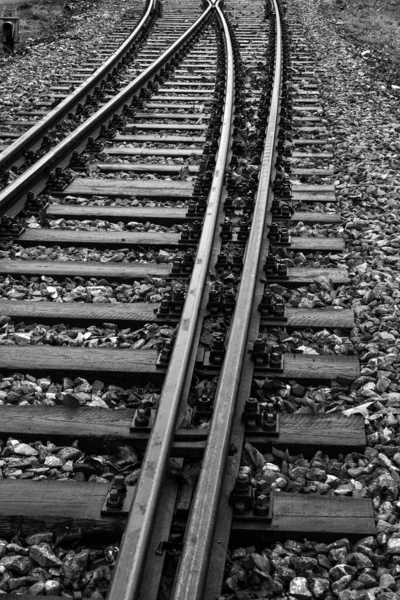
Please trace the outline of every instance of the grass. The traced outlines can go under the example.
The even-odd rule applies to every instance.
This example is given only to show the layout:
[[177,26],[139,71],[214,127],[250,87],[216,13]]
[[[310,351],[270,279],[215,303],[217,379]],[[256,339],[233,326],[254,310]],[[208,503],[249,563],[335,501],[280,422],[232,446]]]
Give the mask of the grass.
[[373,49],[394,63],[393,69],[388,65],[382,64],[382,69],[387,75],[389,71],[392,79],[400,64],[400,0],[318,0],[319,10],[330,20],[334,21],[342,33],[356,43],[364,50]]
[[16,52],[29,40],[47,39],[51,36],[59,29],[58,24],[62,20],[64,0],[35,0],[12,5],[7,3],[0,4],[0,16],[12,16],[20,18],[20,43],[16,45]]
[[0,3],[0,16],[12,16],[20,18],[20,43],[15,46],[16,52],[23,50],[27,42],[31,43],[48,41],[52,41],[56,35],[67,29],[70,25],[70,15],[65,13],[64,7],[68,2],[68,0],[26,0],[18,4],[18,0],[11,0],[7,2]]

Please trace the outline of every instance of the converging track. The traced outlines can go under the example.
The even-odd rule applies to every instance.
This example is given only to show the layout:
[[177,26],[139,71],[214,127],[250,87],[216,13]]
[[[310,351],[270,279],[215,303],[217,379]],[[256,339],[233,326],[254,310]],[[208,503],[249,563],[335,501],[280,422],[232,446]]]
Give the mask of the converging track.
[[[0,272],[3,294],[0,299],[3,403],[0,407],[1,437],[10,439],[6,456],[25,452],[29,460],[14,463],[23,474],[0,481],[0,526],[5,537],[17,526],[22,537],[43,531],[78,528],[86,544],[119,544],[101,592],[110,600],[249,598],[285,592],[272,588],[261,548],[275,540],[361,538],[375,533],[372,499],[335,491],[340,488],[292,486],[287,475],[294,454],[314,455],[315,470],[324,457],[348,452],[354,458],[366,448],[362,416],[319,411],[314,404],[292,401],[310,388],[325,394],[329,386],[343,394],[360,374],[359,358],[350,351],[342,356],[335,348],[355,325],[353,312],[293,301],[318,287],[327,295],[348,282],[350,276],[340,257],[343,249],[334,187],[330,182],[334,157],[320,120],[322,110],[306,41],[295,23],[287,24],[286,7],[276,0],[189,2],[149,0],[131,32],[112,56],[69,95],[72,79],[59,86],[59,104],[0,153],[3,184],[0,194],[1,231]],[[239,576],[234,561],[248,556],[257,565],[259,580],[251,583]],[[87,583],[83,590],[61,568],[60,591],[91,596],[95,589]],[[304,331],[321,330],[320,347],[309,346]],[[308,583],[290,583],[290,594],[303,599]],[[22,597],[31,598],[28,583]]]

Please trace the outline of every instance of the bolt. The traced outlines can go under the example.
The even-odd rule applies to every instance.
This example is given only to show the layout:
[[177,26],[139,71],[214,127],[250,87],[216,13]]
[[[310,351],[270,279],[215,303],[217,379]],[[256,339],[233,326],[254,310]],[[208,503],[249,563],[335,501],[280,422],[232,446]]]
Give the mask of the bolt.
[[247,399],[245,405],[245,412],[248,413],[256,413],[258,408],[258,402],[256,398],[253,398],[251,397]]
[[253,352],[265,352],[266,345],[263,339],[259,337],[259,338],[256,339],[253,346]]
[[277,317],[283,317],[285,313],[285,309],[284,304],[282,301],[277,301],[274,308],[274,315]]
[[148,426],[149,422],[149,420],[148,416],[143,408],[138,408],[136,412],[135,421],[135,425],[140,427],[144,427]]
[[159,314],[165,314],[169,313],[169,299],[167,299],[164,297],[163,297],[160,304],[158,311]]
[[178,257],[173,258],[172,271],[174,273],[180,272],[181,270],[182,264],[182,260]]
[[210,398],[205,394],[203,394],[203,396],[197,400],[197,403],[200,409],[201,408],[202,410],[206,409],[207,410],[211,408],[212,404],[212,402]]
[[218,350],[222,350],[224,347],[224,339],[225,339],[223,334],[218,332],[216,332],[212,334],[213,338],[213,344],[212,342],[213,349]]
[[123,505],[123,500],[121,495],[118,489],[114,488],[113,487],[110,491],[107,501],[107,506],[111,508],[121,508]]
[[261,301],[261,303],[263,310],[268,310],[268,312],[272,312],[274,308],[274,299],[273,295],[269,292],[268,291],[264,291]]
[[257,496],[255,500],[254,513],[260,515],[268,513],[269,509],[269,499],[267,495],[263,494]]
[[220,300],[220,293],[217,287],[215,286],[213,286],[210,291],[209,296],[209,302],[219,302]]
[[121,492],[125,492],[126,490],[125,479],[123,475],[116,475],[114,478],[113,482],[113,486],[118,490]]
[[187,214],[190,215],[192,215],[196,213],[196,205],[193,201],[189,203]]
[[165,347],[161,350],[159,358],[160,363],[168,364],[169,361],[171,356],[171,350],[168,348]]
[[270,485],[263,479],[256,481],[256,487],[258,491],[260,494],[264,494],[265,492],[269,491],[270,487]]
[[173,293],[173,297],[174,301],[180,302],[184,300],[184,292],[182,288],[176,288]]
[[188,241],[190,237],[190,230],[188,226],[184,226],[182,229],[181,234],[181,240],[184,241]]
[[234,489],[236,493],[246,493],[249,487],[250,481],[248,474],[244,472],[239,472],[239,473],[235,481],[235,484]]
[[287,244],[285,243],[289,243],[289,233],[287,228],[283,228],[281,234],[281,242]]
[[268,412],[267,408],[263,413],[261,421],[261,425],[266,431],[270,431],[275,429],[276,423],[276,417],[275,413]]

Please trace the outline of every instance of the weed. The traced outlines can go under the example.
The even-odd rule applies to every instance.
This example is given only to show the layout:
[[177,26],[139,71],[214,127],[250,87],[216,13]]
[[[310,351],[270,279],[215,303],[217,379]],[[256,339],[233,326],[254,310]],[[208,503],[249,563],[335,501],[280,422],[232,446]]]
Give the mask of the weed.
[[398,79],[395,75],[398,70],[395,66],[400,64],[400,2],[396,0],[353,0],[319,0],[319,10],[329,19],[335,21],[341,32],[352,39],[361,49],[365,50],[370,48],[378,51],[380,55],[387,57],[393,64],[393,69],[382,63],[382,71],[391,72],[390,79]]
[[339,22],[341,27],[345,29],[360,42],[364,42],[367,45],[373,45],[397,54],[400,56],[400,3],[395,0],[364,0],[360,4],[359,0],[320,0],[320,7],[322,11]]

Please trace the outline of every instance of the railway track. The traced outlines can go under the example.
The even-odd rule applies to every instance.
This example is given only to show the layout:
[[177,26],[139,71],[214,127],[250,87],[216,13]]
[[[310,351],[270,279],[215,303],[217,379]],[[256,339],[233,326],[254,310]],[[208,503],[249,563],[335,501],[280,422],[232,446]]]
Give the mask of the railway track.
[[80,54],[81,65],[64,69],[56,82],[41,85],[42,92],[29,103],[16,104],[12,111],[12,117],[2,119],[0,136],[1,142],[1,167],[3,178],[2,188],[6,185],[9,177],[8,168],[13,175],[20,172],[54,145],[75,125],[94,111],[99,102],[104,101],[106,85],[115,84],[126,61],[133,58],[133,47],[137,50],[157,17],[158,10],[150,3],[139,18],[135,17],[135,9],[125,15],[120,25],[108,33],[107,41],[93,48],[92,53]]
[[[373,502],[334,478],[346,461],[359,468],[367,442],[362,415],[320,410],[316,399],[345,393],[360,376],[360,363],[348,340],[348,332],[355,327],[354,312],[324,299],[340,299],[340,288],[348,283],[334,189],[332,144],[321,120],[322,111],[313,64],[301,28],[286,19],[284,6],[256,1],[251,6],[232,0],[222,8],[219,3],[148,3],[132,37],[131,62],[126,61],[116,80],[94,75],[75,92],[75,99],[61,98],[61,106],[80,99],[82,117],[82,97],[91,105],[87,120],[67,129],[61,142],[43,151],[43,135],[70,111],[66,108],[35,126],[0,155],[4,170],[16,163],[17,177],[0,191],[3,245],[0,255],[4,299],[0,300],[3,354],[1,361],[3,403],[0,407],[2,437],[9,440],[2,454],[13,459],[0,486],[0,526],[3,537],[36,535],[46,529],[78,532],[89,544],[120,543],[119,552],[102,549],[114,571],[101,578],[101,588],[69,574],[64,561],[78,563],[79,545],[67,559],[62,546],[46,546],[52,538],[35,538],[28,555],[42,567],[53,561],[60,593],[107,594],[110,600],[166,597],[182,600],[247,597],[290,592],[295,598],[311,597],[305,568],[285,574],[281,590],[272,587],[262,548],[276,540],[316,539],[323,554],[327,541],[354,540],[375,534]],[[258,583],[238,574],[247,555],[258,568]],[[318,479],[326,457],[338,457],[330,479]],[[34,148],[29,165],[22,158],[23,138]],[[289,475],[300,453],[303,461],[297,483]],[[306,295],[320,291],[321,303],[311,307]],[[16,587],[29,598],[32,582]],[[34,590],[49,595],[44,582]],[[103,93],[92,103],[94,87]],[[6,580],[4,592],[14,591]]]

